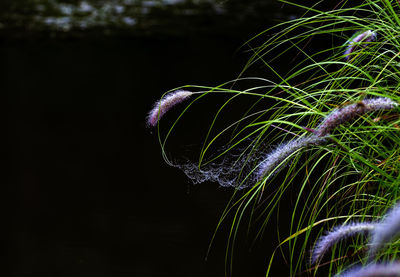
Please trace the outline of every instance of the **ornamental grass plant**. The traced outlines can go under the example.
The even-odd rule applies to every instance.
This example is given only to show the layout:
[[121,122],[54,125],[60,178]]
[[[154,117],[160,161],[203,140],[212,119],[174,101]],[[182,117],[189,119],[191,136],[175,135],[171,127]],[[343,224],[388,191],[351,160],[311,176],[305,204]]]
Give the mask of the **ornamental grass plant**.
[[[385,268],[398,270],[400,244],[395,240],[377,254],[373,252],[375,265],[367,261],[365,249],[368,238],[352,234],[369,231],[375,234],[371,222],[379,221],[392,205],[400,200],[400,122],[399,118],[400,88],[400,2],[391,0],[338,1],[333,9],[325,10],[316,5],[307,6],[298,1],[292,2],[281,0],[282,4],[294,6],[304,11],[304,15],[267,29],[244,44],[253,53],[237,79],[214,87],[189,85],[166,92],[167,99],[176,91],[190,91],[191,98],[180,105],[181,113],[166,129],[160,116],[167,112],[161,108],[162,98],[154,107],[152,124],[156,129],[163,156],[167,163],[183,170],[195,184],[209,180],[231,188],[232,198],[222,213],[216,232],[229,217],[230,231],[227,237],[226,275],[230,275],[235,253],[235,244],[239,228],[251,229],[255,245],[267,228],[276,229],[279,242],[273,254],[266,258],[266,275],[270,275],[275,256],[279,254],[287,263],[291,276],[318,276],[323,273],[332,276],[354,265],[360,266],[357,272],[370,268],[384,273],[384,262],[389,262]],[[167,147],[172,134],[181,127],[181,122],[197,104],[203,104],[214,97],[224,97],[224,102],[216,107],[210,107],[207,113],[212,115],[208,128],[203,134],[196,160],[185,160],[170,156]],[[329,246],[329,252],[322,249],[310,264],[310,253],[315,241],[334,226],[346,226],[335,230],[344,233],[347,240],[335,239]],[[253,66],[260,66],[271,74],[273,78],[250,77],[245,74]],[[289,55],[293,56],[291,69],[282,73],[278,61]],[[279,226],[271,226],[271,219],[276,216],[279,222],[287,222],[288,230],[279,230]],[[290,212],[290,217],[279,217],[283,203]],[[372,235],[375,241],[386,243],[389,239]],[[281,200],[291,198],[290,208]],[[233,104],[244,99],[242,106]]]

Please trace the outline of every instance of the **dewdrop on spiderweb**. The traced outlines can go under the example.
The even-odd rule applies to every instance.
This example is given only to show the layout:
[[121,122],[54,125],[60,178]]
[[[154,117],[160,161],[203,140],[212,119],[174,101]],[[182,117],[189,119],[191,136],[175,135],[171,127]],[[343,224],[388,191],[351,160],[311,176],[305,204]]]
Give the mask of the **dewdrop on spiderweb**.
[[194,93],[186,90],[177,90],[166,95],[154,104],[152,109],[151,110],[148,114],[147,119],[147,125],[150,127],[154,127],[156,126],[158,122],[165,113],[178,104],[189,98],[189,97]]
[[345,43],[347,47],[344,53],[345,60],[348,60],[356,48],[360,45],[364,47],[365,47],[367,43],[371,42],[376,41],[377,37],[377,33],[371,30],[367,30],[369,31],[362,32],[361,34],[356,33],[353,38],[349,40]]
[[345,239],[358,234],[363,234],[372,230],[375,228],[375,224],[368,222],[363,222],[361,223],[352,223],[336,227],[325,235],[319,238],[312,252],[311,263],[314,264],[324,256],[332,246]]

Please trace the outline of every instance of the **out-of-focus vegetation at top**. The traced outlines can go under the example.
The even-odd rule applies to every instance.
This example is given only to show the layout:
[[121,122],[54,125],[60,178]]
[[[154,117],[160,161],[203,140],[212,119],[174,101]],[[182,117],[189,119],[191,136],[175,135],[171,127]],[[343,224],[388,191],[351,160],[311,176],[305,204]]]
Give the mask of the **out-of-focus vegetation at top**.
[[14,31],[18,33],[50,31],[54,34],[59,33],[70,34],[91,31],[98,31],[108,34],[130,31],[129,32],[172,34],[184,34],[205,31],[209,33],[213,31],[228,30],[232,27],[230,32],[240,35],[242,26],[247,26],[248,31],[248,25],[264,27],[262,22],[269,22],[271,18],[284,21],[295,16],[295,11],[291,11],[289,7],[283,5],[277,1],[262,1],[250,0],[244,1],[232,0],[107,0],[3,0],[0,3],[0,31],[5,32]]

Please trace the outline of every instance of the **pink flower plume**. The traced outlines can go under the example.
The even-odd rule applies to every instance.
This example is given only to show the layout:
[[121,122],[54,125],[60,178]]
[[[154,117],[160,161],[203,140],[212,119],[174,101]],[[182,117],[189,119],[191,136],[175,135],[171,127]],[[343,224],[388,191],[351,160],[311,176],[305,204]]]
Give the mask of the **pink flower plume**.
[[357,47],[357,46],[363,43],[365,43],[364,45],[360,45],[365,47],[368,42],[376,41],[377,36],[376,32],[369,30],[358,35],[351,40],[348,41],[346,50],[344,53],[345,59],[348,60],[350,56],[351,52],[352,54]]
[[178,104],[182,102],[188,98],[194,93],[186,90],[177,90],[166,95],[161,99],[154,104],[153,107],[149,113],[147,117],[147,122],[148,126],[152,127],[156,126],[158,122],[165,113]]
[[287,159],[295,152],[309,146],[323,144],[327,141],[325,137],[321,137],[314,135],[303,137],[299,137],[290,141],[282,143],[269,153],[265,157],[264,159],[258,166],[256,174],[256,179],[260,180],[275,170],[275,173],[281,169],[281,164]]
[[376,229],[372,232],[371,237],[371,246],[369,252],[369,260],[372,260],[379,249],[383,247],[387,243],[399,237],[400,233],[400,204],[395,205],[383,218],[378,224]]
[[319,238],[313,250],[311,261],[313,264],[323,257],[325,253],[327,253],[330,248],[340,241],[357,234],[362,234],[370,231],[375,228],[375,223],[363,222],[361,223],[352,223],[336,227],[331,231],[325,235]]
[[335,277],[400,277],[400,263],[398,262],[391,262],[393,263],[381,264],[369,264],[363,267],[359,266],[354,267],[339,274],[335,275]]
[[323,136],[327,135],[337,127],[343,124],[352,120],[357,117],[370,112],[382,110],[390,110],[396,108],[399,104],[388,98],[382,97],[377,98],[365,99],[356,103],[348,105],[338,109],[336,109],[326,116],[316,129],[316,135]]

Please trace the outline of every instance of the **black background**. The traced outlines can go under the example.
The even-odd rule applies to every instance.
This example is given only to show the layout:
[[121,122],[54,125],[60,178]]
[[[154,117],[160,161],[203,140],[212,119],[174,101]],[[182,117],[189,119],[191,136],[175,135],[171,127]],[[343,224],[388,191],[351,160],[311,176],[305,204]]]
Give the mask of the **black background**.
[[[225,269],[225,254],[230,224],[229,219],[218,232],[207,261],[205,259],[208,247],[220,216],[233,193],[232,189],[220,188],[216,183],[206,183],[193,186],[182,172],[167,165],[163,160],[155,131],[145,128],[145,117],[154,102],[167,90],[187,84],[216,85],[234,79],[243,67],[249,56],[240,46],[254,34],[274,24],[268,19],[237,28],[242,31],[234,35],[231,29],[227,31],[175,34],[134,35],[124,34],[104,36],[95,33],[88,36],[57,36],[52,38],[43,33],[18,37],[8,34],[2,35],[0,42],[0,91],[6,98],[6,148],[4,152],[9,166],[5,171],[3,222],[5,258],[4,276],[223,276]],[[233,276],[264,276],[271,253],[278,244],[276,236],[277,224],[273,218],[267,236],[250,251],[251,238],[243,232],[238,235],[238,245],[234,252]],[[180,143],[208,125],[199,114],[193,121],[181,130]],[[278,258],[274,264],[272,276],[278,273],[287,277],[287,265]],[[248,75],[262,76],[266,69],[259,67]],[[204,22],[202,29],[212,28],[209,22]],[[281,212],[282,216],[289,215],[289,210]]]

